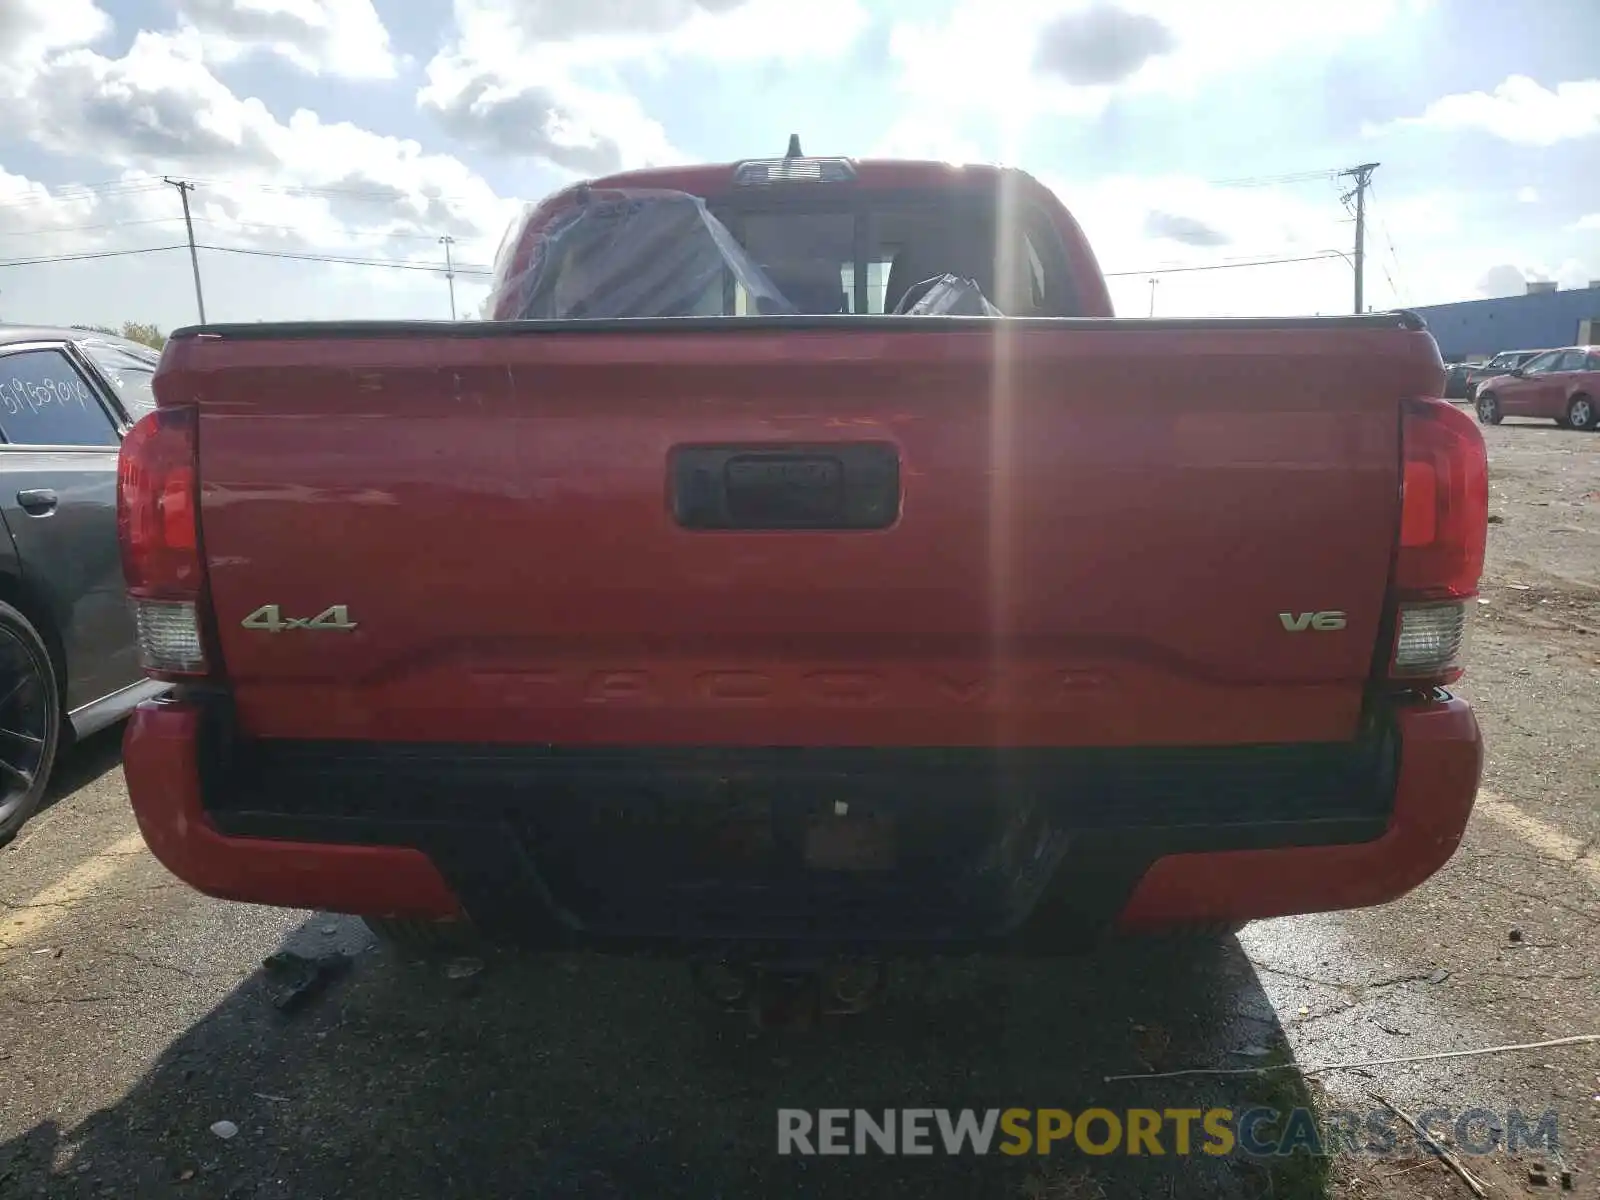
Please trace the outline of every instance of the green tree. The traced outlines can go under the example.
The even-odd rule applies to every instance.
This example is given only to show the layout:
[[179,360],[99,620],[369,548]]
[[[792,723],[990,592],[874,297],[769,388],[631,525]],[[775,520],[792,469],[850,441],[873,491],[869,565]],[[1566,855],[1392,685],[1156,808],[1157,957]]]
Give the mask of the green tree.
[[166,336],[156,324],[131,321],[122,323],[121,336],[129,340],[139,342],[158,350],[164,347]]
[[92,324],[75,324],[70,327],[77,330],[102,333],[117,336],[117,331],[107,326]]

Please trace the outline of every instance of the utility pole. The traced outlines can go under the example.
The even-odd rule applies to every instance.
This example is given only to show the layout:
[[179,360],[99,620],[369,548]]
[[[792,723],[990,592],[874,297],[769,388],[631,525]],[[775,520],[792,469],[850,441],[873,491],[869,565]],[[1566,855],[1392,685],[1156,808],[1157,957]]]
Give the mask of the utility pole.
[[163,182],[178,189],[181,199],[186,226],[200,323],[205,325],[206,319],[200,273],[189,202],[189,193],[196,188],[194,183],[163,176]]
[[1148,282],[1150,286],[1149,317],[1153,319],[1155,311],[1155,303],[1156,287],[1159,281],[1157,277],[1153,276],[1148,278]]
[[1342,198],[1347,202],[1353,197],[1355,201],[1354,293],[1354,312],[1359,315],[1365,311],[1364,298],[1364,285],[1365,195],[1371,181],[1372,174],[1380,164],[1373,161],[1339,172],[1339,176],[1352,178],[1356,186]]
[[457,317],[454,289],[453,261],[452,260],[451,247],[455,239],[449,235],[444,235],[438,239],[445,249],[447,269],[446,275],[449,288],[451,320],[455,321]]

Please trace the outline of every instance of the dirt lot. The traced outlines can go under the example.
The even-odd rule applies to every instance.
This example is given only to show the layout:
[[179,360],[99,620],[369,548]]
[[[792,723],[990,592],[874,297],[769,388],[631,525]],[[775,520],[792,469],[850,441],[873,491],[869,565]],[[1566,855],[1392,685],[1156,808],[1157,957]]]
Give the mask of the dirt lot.
[[[1512,1115],[1557,1113],[1558,1143],[1518,1153],[1461,1154],[1494,1195],[1560,1195],[1564,1168],[1577,1195],[1600,1195],[1600,1046],[1590,1044],[1319,1072],[1107,1082],[1104,1076],[1148,1070],[1402,1058],[1600,1032],[1600,729],[1600,438],[1530,423],[1488,429],[1495,519],[1467,686],[1490,742],[1486,790],[1460,853],[1432,882],[1384,908],[1262,923],[1208,951],[1127,946],[1092,958],[1040,964],[967,960],[900,968],[886,1003],[862,1016],[773,1033],[696,1007],[682,967],[654,962],[493,957],[471,974],[394,956],[349,919],[215,903],[178,886],[144,851],[127,810],[114,735],[82,748],[59,781],[57,801],[0,855],[0,1196],[384,1197],[511,1196],[983,1196],[1070,1200],[1120,1196],[1469,1197],[1465,1184],[1401,1136],[1392,1151],[1344,1150],[1330,1158],[1093,1157],[1069,1148],[1050,1157],[780,1158],[774,1151],[779,1107],[1295,1107],[1383,1114],[1373,1092],[1407,1112],[1487,1110],[1479,1135],[1504,1145]],[[277,1011],[263,957],[283,948],[350,956],[346,973],[296,1015]]]

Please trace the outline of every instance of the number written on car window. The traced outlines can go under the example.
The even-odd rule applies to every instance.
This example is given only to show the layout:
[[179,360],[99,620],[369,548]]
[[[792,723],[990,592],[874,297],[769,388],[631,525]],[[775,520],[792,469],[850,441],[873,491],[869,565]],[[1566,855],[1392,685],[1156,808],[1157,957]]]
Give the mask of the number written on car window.
[[53,350],[35,350],[0,356],[0,431],[8,444],[47,446],[116,446],[119,440],[108,414],[88,384],[63,353]]

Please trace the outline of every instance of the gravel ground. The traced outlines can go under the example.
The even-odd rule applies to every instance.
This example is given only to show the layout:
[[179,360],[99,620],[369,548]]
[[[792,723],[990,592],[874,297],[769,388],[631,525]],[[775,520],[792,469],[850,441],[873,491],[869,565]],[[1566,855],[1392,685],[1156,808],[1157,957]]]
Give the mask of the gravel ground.
[[[1558,1148],[1467,1158],[1496,1195],[1559,1194],[1563,1167],[1579,1196],[1600,1193],[1600,1047],[1588,1045],[1321,1073],[1105,1083],[1108,1074],[1198,1066],[1384,1059],[1599,1032],[1600,836],[1600,437],[1514,422],[1489,431],[1495,524],[1466,685],[1490,742],[1485,795],[1456,859],[1416,893],[1383,908],[1259,923],[1213,948],[1121,947],[1090,958],[1038,963],[967,960],[899,967],[886,1001],[867,1014],[774,1032],[696,1006],[682,967],[649,961],[493,956],[464,978],[375,946],[359,921],[212,902],[175,883],[143,850],[128,812],[113,734],[82,746],[58,781],[56,802],[0,854],[0,1196],[338,1197],[641,1196],[984,1196],[1068,1200],[1123,1196],[1468,1197],[1466,1187],[1442,1165],[1407,1149],[1270,1163],[1210,1158],[778,1158],[775,1110],[785,1106],[1254,1107],[1377,1108],[1374,1091],[1413,1115],[1431,1107],[1559,1114]],[[295,1015],[277,1011],[263,957],[282,949],[348,956],[349,970]]]

